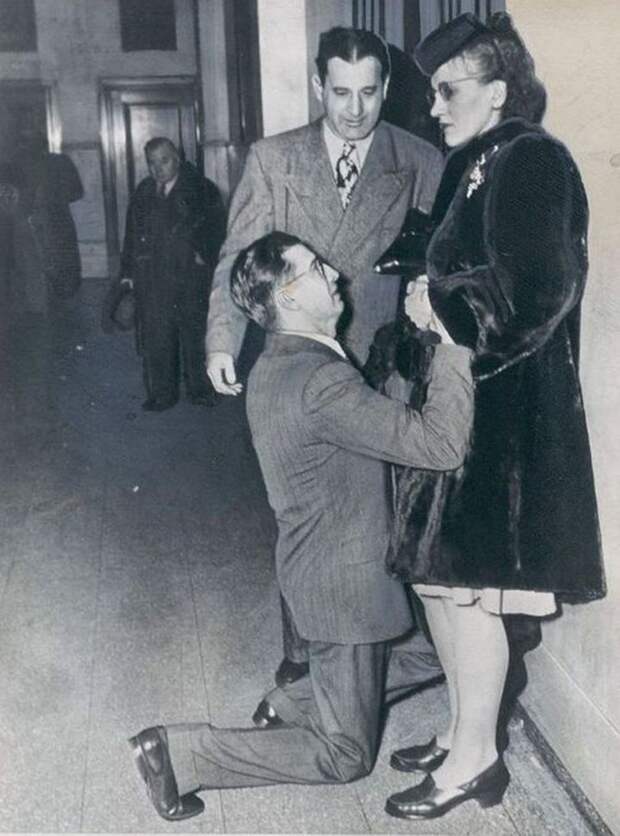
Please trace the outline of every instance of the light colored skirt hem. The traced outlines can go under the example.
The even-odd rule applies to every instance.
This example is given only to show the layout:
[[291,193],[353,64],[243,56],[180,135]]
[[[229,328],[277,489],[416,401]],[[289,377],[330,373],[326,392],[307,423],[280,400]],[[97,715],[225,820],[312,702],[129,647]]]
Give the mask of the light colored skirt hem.
[[554,594],[550,592],[508,589],[490,588],[474,589],[466,587],[451,587],[432,584],[416,583],[411,585],[415,592],[422,597],[451,597],[458,606],[470,606],[479,601],[482,608],[490,613],[499,615],[520,614],[542,617],[554,614],[557,610],[557,602]]

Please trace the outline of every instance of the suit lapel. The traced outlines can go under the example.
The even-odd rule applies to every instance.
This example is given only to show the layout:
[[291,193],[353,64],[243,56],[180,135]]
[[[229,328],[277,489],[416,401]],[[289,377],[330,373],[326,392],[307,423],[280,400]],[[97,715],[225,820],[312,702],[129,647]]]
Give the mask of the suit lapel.
[[347,210],[344,214],[339,230],[336,244],[339,250],[343,244],[349,252],[354,251],[359,243],[363,242],[399,197],[412,176],[410,168],[400,168],[389,129],[382,121],[377,126],[373,140]]
[[297,204],[305,216],[308,226],[313,229],[316,247],[328,258],[339,253],[349,254],[357,248],[380,222],[411,179],[412,173],[409,168],[400,168],[388,126],[381,122],[377,126],[373,140],[347,210],[343,210],[326,148],[322,137],[321,120],[311,124],[290,172],[285,175],[287,199]]
[[316,240],[320,241],[323,252],[327,252],[337,231],[341,224],[344,214],[328,155],[322,138],[321,119],[309,126],[305,142],[300,149],[294,170],[286,175],[285,182],[289,200],[296,202],[303,212],[309,225],[313,228]]

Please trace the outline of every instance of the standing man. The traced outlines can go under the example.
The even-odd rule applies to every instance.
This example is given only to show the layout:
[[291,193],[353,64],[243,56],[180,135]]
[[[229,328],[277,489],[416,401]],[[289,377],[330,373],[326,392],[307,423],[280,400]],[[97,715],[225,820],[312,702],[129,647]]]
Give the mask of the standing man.
[[146,411],[161,411],[174,406],[178,399],[181,367],[188,398],[194,404],[211,406],[216,398],[205,372],[204,338],[210,282],[224,234],[225,216],[217,187],[188,162],[181,162],[176,146],[166,137],[155,137],[145,144],[145,153],[150,175],[139,184],[129,204],[121,265],[121,282],[135,288],[137,308],[138,346],[142,356],[147,399],[142,406]]
[[[420,413],[369,388],[335,339],[336,324],[344,307],[337,286],[338,273],[294,236],[274,231],[241,252],[236,260],[231,285],[235,302],[267,332],[265,349],[252,370],[248,385],[247,408],[252,437],[278,527],[275,571],[300,633],[308,640],[309,674],[267,695],[280,720],[276,727],[261,729],[217,728],[206,722],[146,728],[129,741],[156,812],[172,821],[191,817],[204,809],[195,791],[283,783],[342,783],[364,776],[373,768],[380,738],[380,719],[384,688],[394,696],[422,683],[415,655],[387,643],[411,627],[411,615],[403,584],[387,575],[384,568],[390,522],[386,492],[385,461],[433,470],[453,470],[463,463],[472,421],[473,388],[468,350],[451,344],[436,347],[427,400]],[[416,320],[421,327],[432,321],[429,305]]]
[[[399,233],[407,210],[411,207],[430,212],[443,165],[440,153],[425,141],[379,119],[389,82],[390,59],[384,42],[368,31],[338,27],[321,34],[316,62],[317,73],[312,80],[315,94],[324,106],[324,118],[304,127],[259,141],[250,148],[245,168],[231,204],[228,231],[214,279],[207,333],[207,371],[217,392],[236,396],[242,388],[236,377],[235,363],[248,322],[230,298],[230,270],[237,253],[255,239],[273,230],[285,231],[301,238],[348,280],[352,316],[344,337],[348,350],[363,364],[377,328],[395,319],[400,286],[400,276],[378,277],[372,266]],[[275,682],[289,681],[307,671],[303,649],[297,641],[284,608],[284,658]]]

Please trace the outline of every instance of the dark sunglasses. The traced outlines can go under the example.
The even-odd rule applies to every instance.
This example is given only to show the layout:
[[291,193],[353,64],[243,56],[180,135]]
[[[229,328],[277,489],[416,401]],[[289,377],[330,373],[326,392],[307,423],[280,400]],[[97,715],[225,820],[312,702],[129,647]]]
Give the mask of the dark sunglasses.
[[436,96],[438,93],[445,103],[450,101],[456,91],[453,86],[459,83],[471,80],[476,80],[482,78],[484,74],[478,74],[460,78],[439,82],[436,89],[429,87],[426,93],[427,100],[431,107],[434,105]]

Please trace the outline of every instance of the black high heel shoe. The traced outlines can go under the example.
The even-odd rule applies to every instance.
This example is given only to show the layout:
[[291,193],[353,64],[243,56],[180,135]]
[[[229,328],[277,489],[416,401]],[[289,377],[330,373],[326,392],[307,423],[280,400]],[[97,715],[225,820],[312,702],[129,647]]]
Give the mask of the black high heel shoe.
[[510,780],[509,774],[501,757],[493,764],[470,781],[452,788],[437,787],[432,776],[428,775],[420,784],[388,798],[385,809],[387,813],[393,816],[407,819],[424,818],[429,819],[441,816],[464,801],[475,799],[484,808],[493,806],[500,803]]
[[433,737],[428,743],[401,749],[393,752],[390,759],[390,766],[394,769],[405,772],[411,772],[420,771],[431,772],[439,767],[447,757],[449,750],[442,747],[437,744],[436,737]]

